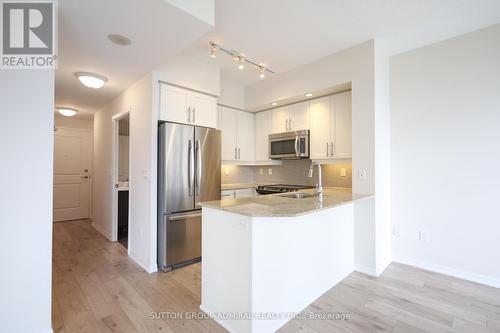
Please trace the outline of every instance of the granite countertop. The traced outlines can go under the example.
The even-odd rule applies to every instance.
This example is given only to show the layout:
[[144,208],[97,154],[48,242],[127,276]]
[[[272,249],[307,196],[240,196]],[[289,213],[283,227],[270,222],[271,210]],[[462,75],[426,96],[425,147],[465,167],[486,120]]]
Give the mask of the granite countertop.
[[[318,197],[310,197],[301,199],[297,199],[284,197],[280,194],[264,195],[234,199],[218,200],[198,203],[198,206],[217,209],[246,216],[257,217],[289,217],[298,216],[315,212],[324,209],[331,208],[358,200],[372,197],[372,195],[357,194],[353,194],[351,189],[329,188],[324,188],[323,193],[323,201],[320,201]],[[314,189],[300,190],[301,193],[314,193]]]
[[256,187],[261,184],[253,183],[233,183],[229,184],[221,184],[221,189],[222,191],[227,190],[246,189],[249,188],[256,188]]

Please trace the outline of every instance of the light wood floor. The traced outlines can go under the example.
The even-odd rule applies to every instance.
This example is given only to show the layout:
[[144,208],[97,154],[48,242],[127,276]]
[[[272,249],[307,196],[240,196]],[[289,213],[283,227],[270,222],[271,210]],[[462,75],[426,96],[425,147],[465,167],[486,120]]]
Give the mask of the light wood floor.
[[[85,220],[54,224],[53,261],[53,332],[214,332],[227,332],[213,320],[182,320],[150,319],[151,312],[199,312],[200,294],[200,264],[193,265],[168,273],[148,274],[129,260],[125,249],[118,243],[110,243]],[[500,332],[500,290],[401,265],[392,264],[378,279],[358,273],[352,274],[308,307],[302,314],[346,313],[349,320],[292,320],[279,331],[283,333],[356,332]]]

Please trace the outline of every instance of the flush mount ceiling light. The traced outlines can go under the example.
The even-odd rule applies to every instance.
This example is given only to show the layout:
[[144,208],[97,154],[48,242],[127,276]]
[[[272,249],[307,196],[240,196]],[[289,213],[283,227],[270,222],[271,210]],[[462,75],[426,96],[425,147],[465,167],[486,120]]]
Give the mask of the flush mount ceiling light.
[[239,52],[233,50],[229,50],[211,41],[210,40],[209,45],[211,49],[211,53],[210,54],[213,59],[217,56],[217,52],[220,51],[228,55],[235,61],[238,63],[238,69],[242,70],[245,68],[245,64],[247,63],[253,66],[259,73],[259,78],[264,78],[266,72],[271,74],[275,74],[275,72],[268,68],[264,65],[255,61],[251,60],[247,58]]
[[305,97],[311,97],[314,95],[311,93],[307,93],[306,92]]
[[74,74],[77,76],[81,83],[87,87],[97,89],[102,87],[107,80],[107,78],[103,76],[96,74],[84,72],[78,72]]
[[60,107],[56,109],[60,114],[67,117],[71,117],[75,115],[78,111],[78,110],[72,108],[64,107]]
[[124,46],[129,45],[131,44],[131,40],[129,38],[122,35],[116,34],[108,34],[108,39],[113,43],[117,45]]

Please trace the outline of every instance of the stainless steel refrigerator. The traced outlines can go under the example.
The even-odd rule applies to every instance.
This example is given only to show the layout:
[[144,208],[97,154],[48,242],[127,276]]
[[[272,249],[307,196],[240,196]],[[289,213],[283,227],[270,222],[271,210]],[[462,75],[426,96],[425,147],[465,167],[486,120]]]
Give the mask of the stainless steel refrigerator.
[[220,131],[208,128],[167,122],[159,122],[158,137],[158,267],[160,271],[168,271],[179,266],[200,260],[201,254],[201,209],[196,206],[197,202],[213,200],[219,200],[221,192],[221,141]]

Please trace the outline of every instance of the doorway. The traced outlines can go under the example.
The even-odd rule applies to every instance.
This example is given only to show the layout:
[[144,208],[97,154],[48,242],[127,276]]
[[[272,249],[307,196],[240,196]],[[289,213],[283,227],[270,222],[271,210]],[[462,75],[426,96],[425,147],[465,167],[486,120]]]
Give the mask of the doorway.
[[130,157],[129,153],[130,123],[130,115],[128,112],[123,114],[118,115],[113,118],[114,124],[114,182],[115,186],[114,197],[114,203],[113,224],[116,231],[116,240],[126,248],[128,248],[129,222],[129,165]]
[[91,198],[92,158],[92,134],[91,130],[85,129],[61,128],[54,128],[54,156],[53,187],[53,221],[58,222],[82,219],[86,219],[90,218]]

